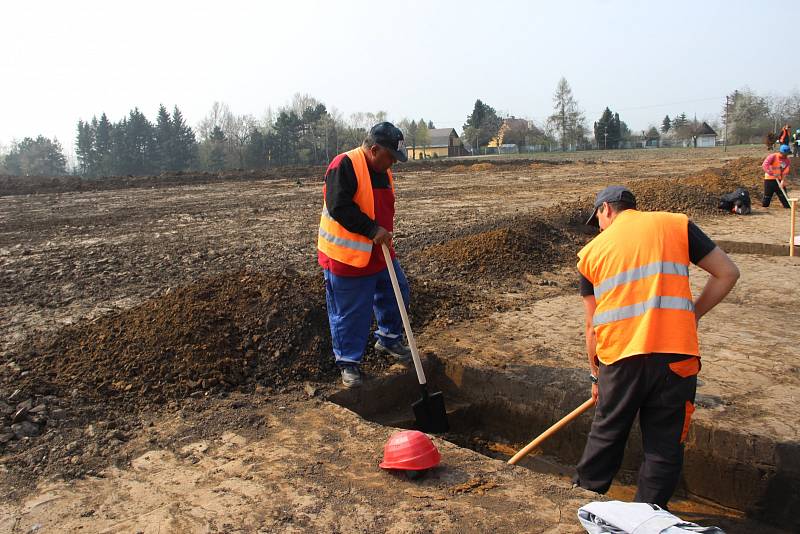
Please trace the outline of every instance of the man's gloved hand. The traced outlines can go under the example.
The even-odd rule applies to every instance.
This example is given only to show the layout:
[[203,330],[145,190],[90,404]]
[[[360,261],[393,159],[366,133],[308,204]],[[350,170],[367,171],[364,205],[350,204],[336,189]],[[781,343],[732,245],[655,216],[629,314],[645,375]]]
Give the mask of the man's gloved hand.
[[379,226],[377,231],[373,239],[373,243],[379,246],[384,244],[388,247],[392,246],[391,245],[392,239],[392,233],[387,231],[385,228]]

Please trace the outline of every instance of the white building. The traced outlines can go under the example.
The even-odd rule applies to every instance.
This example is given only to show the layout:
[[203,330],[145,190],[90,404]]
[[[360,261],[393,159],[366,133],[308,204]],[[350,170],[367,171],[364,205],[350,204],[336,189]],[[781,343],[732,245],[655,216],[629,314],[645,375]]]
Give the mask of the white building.
[[705,122],[703,122],[699,132],[696,136],[696,148],[713,147],[716,145],[716,139],[717,135],[715,131]]

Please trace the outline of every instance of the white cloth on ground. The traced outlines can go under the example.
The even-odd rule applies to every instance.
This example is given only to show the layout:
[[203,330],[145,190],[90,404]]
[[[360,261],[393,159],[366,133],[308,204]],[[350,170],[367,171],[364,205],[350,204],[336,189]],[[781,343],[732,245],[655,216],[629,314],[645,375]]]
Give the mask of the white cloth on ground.
[[578,512],[578,519],[589,534],[724,534],[723,530],[717,527],[704,527],[683,520],[656,505],[644,503],[629,503],[618,501],[599,502],[595,501],[581,507]]

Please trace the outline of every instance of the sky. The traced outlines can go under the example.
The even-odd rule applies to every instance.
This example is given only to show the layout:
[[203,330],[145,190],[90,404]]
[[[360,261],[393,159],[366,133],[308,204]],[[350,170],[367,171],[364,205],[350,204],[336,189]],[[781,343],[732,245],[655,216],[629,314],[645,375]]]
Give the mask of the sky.
[[28,136],[56,137],[72,153],[77,121],[105,113],[115,122],[136,106],[153,121],[159,104],[179,107],[190,124],[196,126],[216,100],[227,103],[234,113],[262,116],[266,108],[287,105],[295,93],[306,93],[343,113],[385,110],[391,120],[423,117],[438,126],[460,129],[478,97],[502,113],[542,122],[552,111],[552,96],[559,78],[566,77],[590,126],[608,105],[635,132],[660,123],[664,116],[684,112],[701,120],[718,118],[727,93],[746,86],[762,94],[787,94],[800,86],[800,72],[779,59],[782,45],[789,61],[794,54],[793,37],[764,29],[778,14],[774,3],[706,0],[657,2],[609,0],[559,2],[547,1],[333,1],[295,0],[288,2],[248,1],[48,1],[4,0],[2,9],[3,25],[0,38],[0,146]]

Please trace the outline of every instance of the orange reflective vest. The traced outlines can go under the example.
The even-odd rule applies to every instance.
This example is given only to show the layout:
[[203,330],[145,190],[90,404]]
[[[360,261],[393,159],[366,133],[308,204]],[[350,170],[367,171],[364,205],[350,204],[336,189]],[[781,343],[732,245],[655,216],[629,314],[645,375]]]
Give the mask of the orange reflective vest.
[[596,308],[593,318],[598,360],[608,365],[627,357],[652,353],[672,353],[699,356],[699,350],[693,301],[689,283],[688,219],[685,215],[659,212],[640,212],[636,210],[625,210],[617,215],[613,223],[579,252],[578,270],[594,285]]
[[[349,231],[331,217],[324,200],[325,194],[323,189],[323,207],[319,226],[318,249],[330,258],[357,268],[365,267],[369,262],[372,251],[373,243],[371,239],[365,236]],[[359,147],[346,152],[353,165],[357,179],[357,189],[353,200],[363,212],[375,221],[375,209],[372,185],[368,166],[364,152]],[[387,170],[391,187],[394,192],[394,185],[391,170]]]
[[788,168],[789,166],[788,159],[780,156],[776,154],[769,166],[769,170],[765,172],[764,179],[767,180],[775,180],[782,179],[784,175],[788,174]]

